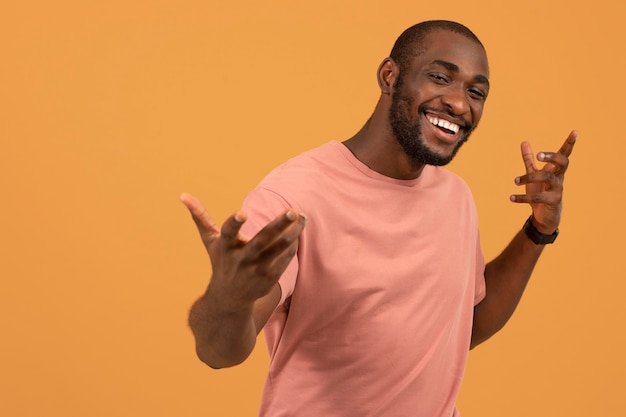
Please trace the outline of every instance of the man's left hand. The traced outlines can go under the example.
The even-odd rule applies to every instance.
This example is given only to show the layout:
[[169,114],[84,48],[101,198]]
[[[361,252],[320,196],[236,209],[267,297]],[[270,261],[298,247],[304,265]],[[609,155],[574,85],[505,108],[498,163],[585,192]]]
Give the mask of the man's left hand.
[[531,205],[533,212],[533,223],[540,232],[549,235],[556,230],[560,222],[564,176],[569,164],[569,159],[578,135],[577,131],[572,131],[558,152],[538,152],[537,160],[546,164],[540,169],[536,168],[534,155],[530,143],[524,141],[521,145],[522,156],[526,169],[526,174],[515,179],[516,185],[525,185],[526,194],[513,195],[509,198],[516,203],[527,203]]

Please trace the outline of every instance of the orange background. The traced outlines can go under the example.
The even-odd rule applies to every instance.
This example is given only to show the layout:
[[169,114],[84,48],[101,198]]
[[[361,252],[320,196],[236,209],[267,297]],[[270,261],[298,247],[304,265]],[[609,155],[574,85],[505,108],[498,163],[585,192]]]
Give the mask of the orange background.
[[211,269],[190,218],[176,197],[184,190],[199,195],[219,223],[239,207],[244,196],[271,168],[293,155],[333,139],[342,140],[355,133],[370,114],[379,95],[374,72],[401,31],[417,21],[441,17],[466,23],[484,41],[490,57],[492,90],[481,125],[450,168],[468,180],[478,203],[485,256],[490,259],[501,250],[526,219],[530,209],[510,203],[507,196],[517,191],[512,179],[523,172],[518,142],[529,139],[536,150],[556,150],[573,127],[581,131],[567,178],[562,234],[555,246],[547,248],[516,315],[502,332],[472,353],[459,404],[463,416],[622,416],[626,371],[624,217],[623,159],[626,149],[622,124],[626,108],[624,7],[619,0],[575,1],[527,0],[516,4],[483,0],[434,2],[396,1],[246,1],[230,3],[211,1],[5,1],[0,7],[0,189],[2,193],[0,224],[0,416],[255,416],[268,361],[263,342],[243,366],[214,372],[196,360],[185,316],[190,305],[206,286]]

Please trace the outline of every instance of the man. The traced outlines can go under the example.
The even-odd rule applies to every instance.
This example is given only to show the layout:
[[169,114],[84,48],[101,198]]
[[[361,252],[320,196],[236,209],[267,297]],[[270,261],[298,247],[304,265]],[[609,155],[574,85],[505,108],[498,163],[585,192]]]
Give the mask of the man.
[[273,171],[246,199],[243,210],[230,217],[219,231],[199,201],[186,193],[180,197],[192,214],[212,261],[213,273],[208,289],[193,305],[189,319],[199,358],[213,368],[229,367],[245,360],[254,347],[257,334],[264,328],[271,359],[260,416],[397,416],[449,417],[459,415],[455,405],[469,349],[496,333],[512,315],[545,244],[553,242],[558,232],[564,176],[577,134],[572,131],[559,152],[540,152],[537,158],[546,165],[537,169],[529,143],[521,144],[526,173],[514,180],[527,191],[510,197],[513,202],[531,204],[533,214],[500,256],[485,265],[480,248],[477,216],[472,197],[463,180],[438,166],[448,164],[479,122],[489,90],[489,72],[486,52],[477,37],[461,24],[445,21],[427,21],[409,28],[398,38],[390,55],[378,68],[381,96],[373,114],[359,132],[343,143],[333,142],[299,156]]

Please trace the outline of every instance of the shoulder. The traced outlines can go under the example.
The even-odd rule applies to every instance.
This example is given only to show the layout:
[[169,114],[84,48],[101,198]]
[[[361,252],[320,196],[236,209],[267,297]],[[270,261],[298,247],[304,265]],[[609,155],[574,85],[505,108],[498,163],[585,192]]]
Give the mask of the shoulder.
[[305,152],[290,159],[274,169],[252,190],[245,197],[242,208],[248,215],[248,220],[242,229],[243,235],[252,236],[283,211],[290,208],[310,213],[317,205],[333,182],[329,177],[328,172],[334,170],[342,170],[336,165],[341,164],[341,154],[337,147],[342,145],[337,142],[330,142],[319,147]]
[[260,182],[253,191],[262,190],[267,190],[281,194],[298,194],[303,192],[305,188],[318,187],[330,177],[345,176],[346,168],[346,161],[340,149],[343,145],[338,142],[332,141],[321,146],[305,152],[294,157],[288,160],[274,169],[264,178]]
[[312,199],[314,195],[324,189],[326,184],[333,181],[333,178],[345,173],[345,161],[340,149],[342,145],[338,142],[333,141],[298,155],[288,160],[274,169],[261,180],[256,187],[249,192],[244,202],[244,208],[253,206],[269,208],[272,214],[280,209],[291,207],[298,209],[303,209],[303,202]]
[[473,195],[471,189],[465,180],[457,174],[441,167],[430,167],[429,172],[424,185],[424,188],[433,190],[433,199],[439,202],[445,210],[477,211]]
[[261,184],[266,183],[276,178],[282,177],[288,174],[303,174],[324,171],[336,165],[341,162],[342,156],[340,149],[342,145],[338,142],[332,141],[291,158],[271,171],[262,181]]
[[438,185],[443,188],[462,192],[471,193],[469,186],[465,180],[457,174],[445,168],[441,167],[429,166],[428,169],[429,183]]

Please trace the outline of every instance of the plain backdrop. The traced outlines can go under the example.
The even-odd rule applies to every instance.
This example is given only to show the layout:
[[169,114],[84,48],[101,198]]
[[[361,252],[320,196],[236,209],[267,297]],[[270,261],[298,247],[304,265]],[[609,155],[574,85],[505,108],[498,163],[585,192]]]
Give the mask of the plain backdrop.
[[234,1],[8,0],[0,8],[0,416],[36,416],[255,416],[269,359],[262,338],[249,361],[233,369],[213,371],[197,360],[186,321],[188,308],[209,282],[210,266],[191,219],[177,197],[184,190],[199,196],[219,223],[239,208],[246,193],[272,168],[292,156],[332,140],[344,140],[356,132],[372,112],[379,94],[375,71],[402,30],[418,21],[437,18],[456,20],[468,25],[484,42],[490,59],[492,89],[481,125],[448,168],[462,176],[472,188],[479,209],[482,243],[487,260],[495,257],[521,227],[530,208],[509,203],[509,195],[518,192],[513,179],[524,172],[518,143],[529,139],[535,151],[556,151],[572,128],[581,132],[567,173],[561,237],[545,251],[517,313],[502,332],[472,352],[458,405],[464,417],[622,416],[626,367],[624,245],[624,122],[626,93],[624,41],[626,8],[620,0],[443,1]]

